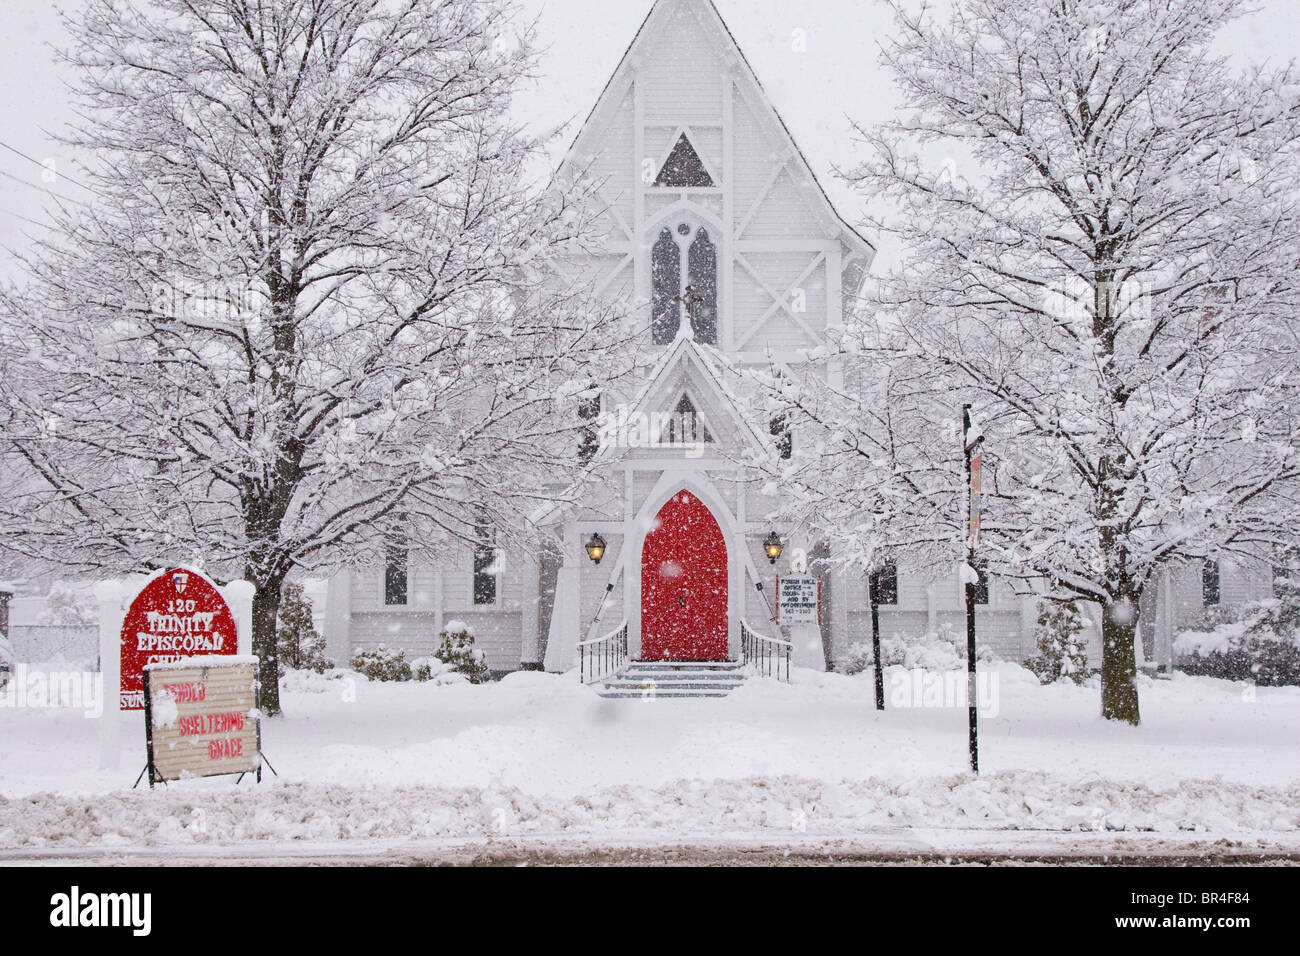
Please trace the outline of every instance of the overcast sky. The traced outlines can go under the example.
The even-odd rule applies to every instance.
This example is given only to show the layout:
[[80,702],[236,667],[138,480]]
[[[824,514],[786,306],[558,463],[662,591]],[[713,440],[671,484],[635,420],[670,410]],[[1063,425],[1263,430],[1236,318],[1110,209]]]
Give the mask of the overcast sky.
[[[878,67],[878,45],[892,27],[891,13],[877,0],[718,0],[719,10],[831,196],[850,220],[857,218],[858,202],[831,172],[832,165],[852,165],[855,147],[849,134],[849,116],[869,124],[887,118],[898,102]],[[523,90],[517,102],[520,113],[537,130],[585,118],[651,6],[653,0],[521,0],[526,16],[538,18],[542,80]],[[65,40],[54,5],[46,0],[0,0],[0,89],[4,99],[0,122],[0,142],[38,161],[54,160],[57,170],[67,170],[68,159],[47,134],[71,119],[65,89],[66,75],[56,63],[52,48]],[[26,235],[40,232],[46,188],[74,199],[86,199],[86,192],[66,179],[42,183],[42,166],[0,147],[0,248],[23,246]],[[1222,37],[1222,47],[1241,60],[1265,60],[1280,65],[1300,50],[1300,0],[1259,0],[1259,12],[1232,26]],[[791,40],[797,28],[806,32],[807,52],[796,53]],[[76,10],[79,0],[66,0],[64,6]],[[567,145],[575,130],[568,130],[561,145]]]

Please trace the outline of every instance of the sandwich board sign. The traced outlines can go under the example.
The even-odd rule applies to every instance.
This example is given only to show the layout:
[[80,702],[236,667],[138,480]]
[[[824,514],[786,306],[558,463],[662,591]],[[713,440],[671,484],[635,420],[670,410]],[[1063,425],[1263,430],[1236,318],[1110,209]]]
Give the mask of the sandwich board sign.
[[779,623],[787,625],[815,625],[820,623],[820,580],[812,575],[796,574],[777,578],[777,615]]
[[236,621],[227,603],[213,583],[198,571],[178,567],[159,574],[148,581],[129,606],[122,624],[120,639],[120,705],[122,710],[141,710],[144,706],[143,672],[146,666],[199,655],[236,655],[238,650]]
[[260,783],[262,761],[256,656],[230,655],[207,655],[145,665],[143,691],[146,720],[147,768],[150,785],[179,778],[254,773]]

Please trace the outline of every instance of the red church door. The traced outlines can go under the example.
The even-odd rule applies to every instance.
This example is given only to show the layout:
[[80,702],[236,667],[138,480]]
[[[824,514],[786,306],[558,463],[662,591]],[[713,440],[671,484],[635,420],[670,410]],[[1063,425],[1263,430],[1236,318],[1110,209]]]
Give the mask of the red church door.
[[728,584],[727,549],[720,527],[709,509],[692,493],[681,491],[663,506],[643,545],[641,579],[641,659],[649,661],[720,661],[728,659]]

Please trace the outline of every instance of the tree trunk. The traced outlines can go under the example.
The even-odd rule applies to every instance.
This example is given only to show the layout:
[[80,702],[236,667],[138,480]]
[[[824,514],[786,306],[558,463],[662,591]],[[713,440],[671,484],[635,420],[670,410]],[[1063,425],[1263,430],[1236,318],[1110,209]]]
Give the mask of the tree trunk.
[[1101,685],[1102,715],[1104,719],[1124,721],[1136,726],[1140,723],[1138,694],[1136,684],[1135,636],[1137,631],[1140,594],[1129,598],[1109,601],[1103,608]]
[[259,658],[259,672],[261,711],[265,716],[276,716],[281,714],[278,679],[278,661],[276,633],[277,620],[281,598],[281,580],[257,586],[254,595],[252,609],[253,649]]

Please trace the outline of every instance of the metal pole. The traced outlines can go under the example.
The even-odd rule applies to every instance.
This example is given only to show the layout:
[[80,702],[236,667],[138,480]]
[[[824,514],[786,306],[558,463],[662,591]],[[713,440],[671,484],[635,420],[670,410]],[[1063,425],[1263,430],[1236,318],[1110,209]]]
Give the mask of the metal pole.
[[877,591],[876,582],[870,578],[868,584],[869,589],[872,636],[875,701],[877,711],[883,711],[884,707],[883,672],[879,632],[879,601]]
[[[976,584],[968,578],[965,585],[966,608],[968,675],[968,713],[970,766],[973,773],[979,773],[978,755],[977,698],[975,594]],[[972,449],[969,437],[971,425],[971,405],[966,403],[963,407],[963,440],[968,501],[967,516],[967,564],[973,573],[975,569],[975,542],[970,520],[973,502],[972,469]]]

